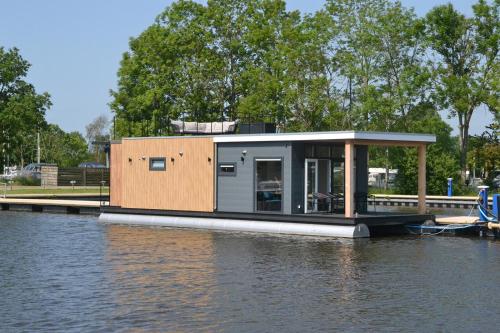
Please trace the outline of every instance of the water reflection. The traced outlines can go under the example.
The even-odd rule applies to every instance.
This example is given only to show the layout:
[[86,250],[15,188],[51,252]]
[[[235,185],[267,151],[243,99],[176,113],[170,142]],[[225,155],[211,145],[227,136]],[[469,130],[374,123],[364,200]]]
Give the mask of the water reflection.
[[[108,225],[106,229],[106,261],[110,264],[109,278],[114,286],[116,308],[114,318],[128,318],[134,321],[161,322],[165,314],[176,315],[190,323],[194,321],[208,324],[210,311],[203,311],[212,304],[212,300],[215,289],[214,247],[211,233],[205,232],[175,229],[163,229]],[[182,320],[179,320],[178,328],[182,327]]]
[[376,239],[352,240],[243,233],[225,233],[196,230],[133,227],[100,224],[94,218],[63,215],[0,212],[0,331],[60,332],[200,332],[229,332],[392,331],[498,331],[496,321],[484,319],[500,316],[495,295],[500,292],[500,242],[476,238],[446,237],[391,237]]

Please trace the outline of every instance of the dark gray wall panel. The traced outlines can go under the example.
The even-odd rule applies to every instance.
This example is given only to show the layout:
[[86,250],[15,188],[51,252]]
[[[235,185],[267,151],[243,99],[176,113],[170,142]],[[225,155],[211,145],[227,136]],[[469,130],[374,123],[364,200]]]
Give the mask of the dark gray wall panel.
[[356,152],[356,192],[363,192],[368,193],[368,146],[355,146]]
[[[236,176],[217,176],[217,210],[227,212],[254,212],[255,200],[254,184],[255,180],[254,162],[255,158],[283,158],[283,213],[287,214],[291,214],[291,202],[292,192],[291,180],[292,176],[291,159],[291,144],[287,142],[264,143],[219,143],[217,146],[217,157],[218,163],[236,163],[237,167]],[[246,155],[241,154],[246,150]],[[244,156],[244,161],[240,160]]]
[[304,213],[304,190],[305,158],[305,146],[303,142],[293,142],[292,147],[292,209],[292,213]]
[[[368,192],[368,146],[356,146],[356,163],[355,161],[356,167],[355,179],[356,185],[355,196],[362,194],[360,193],[367,194]],[[366,198],[362,199],[357,199],[356,206],[356,211],[359,213],[367,213],[367,203]]]

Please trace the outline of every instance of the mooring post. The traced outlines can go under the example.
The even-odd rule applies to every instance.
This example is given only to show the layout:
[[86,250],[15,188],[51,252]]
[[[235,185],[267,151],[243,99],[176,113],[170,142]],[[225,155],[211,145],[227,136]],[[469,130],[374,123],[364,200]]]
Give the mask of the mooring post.
[[484,208],[484,212],[480,209],[479,212],[480,221],[485,222],[489,221],[488,220],[486,213],[488,209],[488,192],[489,186],[484,185],[482,186],[478,186],[480,199],[480,205]]
[[447,195],[448,197],[452,197],[453,191],[453,186],[452,188],[453,182],[453,178],[447,178],[448,182]]

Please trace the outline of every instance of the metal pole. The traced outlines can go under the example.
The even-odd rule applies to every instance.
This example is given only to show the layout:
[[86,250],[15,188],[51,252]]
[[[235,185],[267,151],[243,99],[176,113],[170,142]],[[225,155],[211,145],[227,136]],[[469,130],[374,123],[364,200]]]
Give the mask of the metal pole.
[[40,133],[38,130],[37,135],[37,163],[40,164]]

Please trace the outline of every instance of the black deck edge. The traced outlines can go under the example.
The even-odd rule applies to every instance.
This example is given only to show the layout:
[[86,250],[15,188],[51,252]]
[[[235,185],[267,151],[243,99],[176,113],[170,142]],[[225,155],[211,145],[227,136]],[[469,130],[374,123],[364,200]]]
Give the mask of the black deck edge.
[[227,212],[204,212],[182,211],[159,210],[147,209],[125,208],[114,206],[101,206],[101,213],[142,215],[171,216],[184,217],[216,218],[225,219],[234,219],[260,221],[285,222],[294,223],[317,224],[342,225],[351,226],[359,224],[364,224],[369,227],[388,226],[392,226],[423,223],[429,220],[434,220],[436,216],[429,214],[393,214],[355,217],[351,218],[334,216],[324,216],[301,214],[292,215],[282,214],[241,213]]
[[0,207],[1,211],[26,212],[48,213],[65,214],[70,214],[91,215],[98,216],[100,213],[100,207],[76,207],[64,205],[46,205],[40,204],[18,203],[14,203],[4,204],[2,203]]

